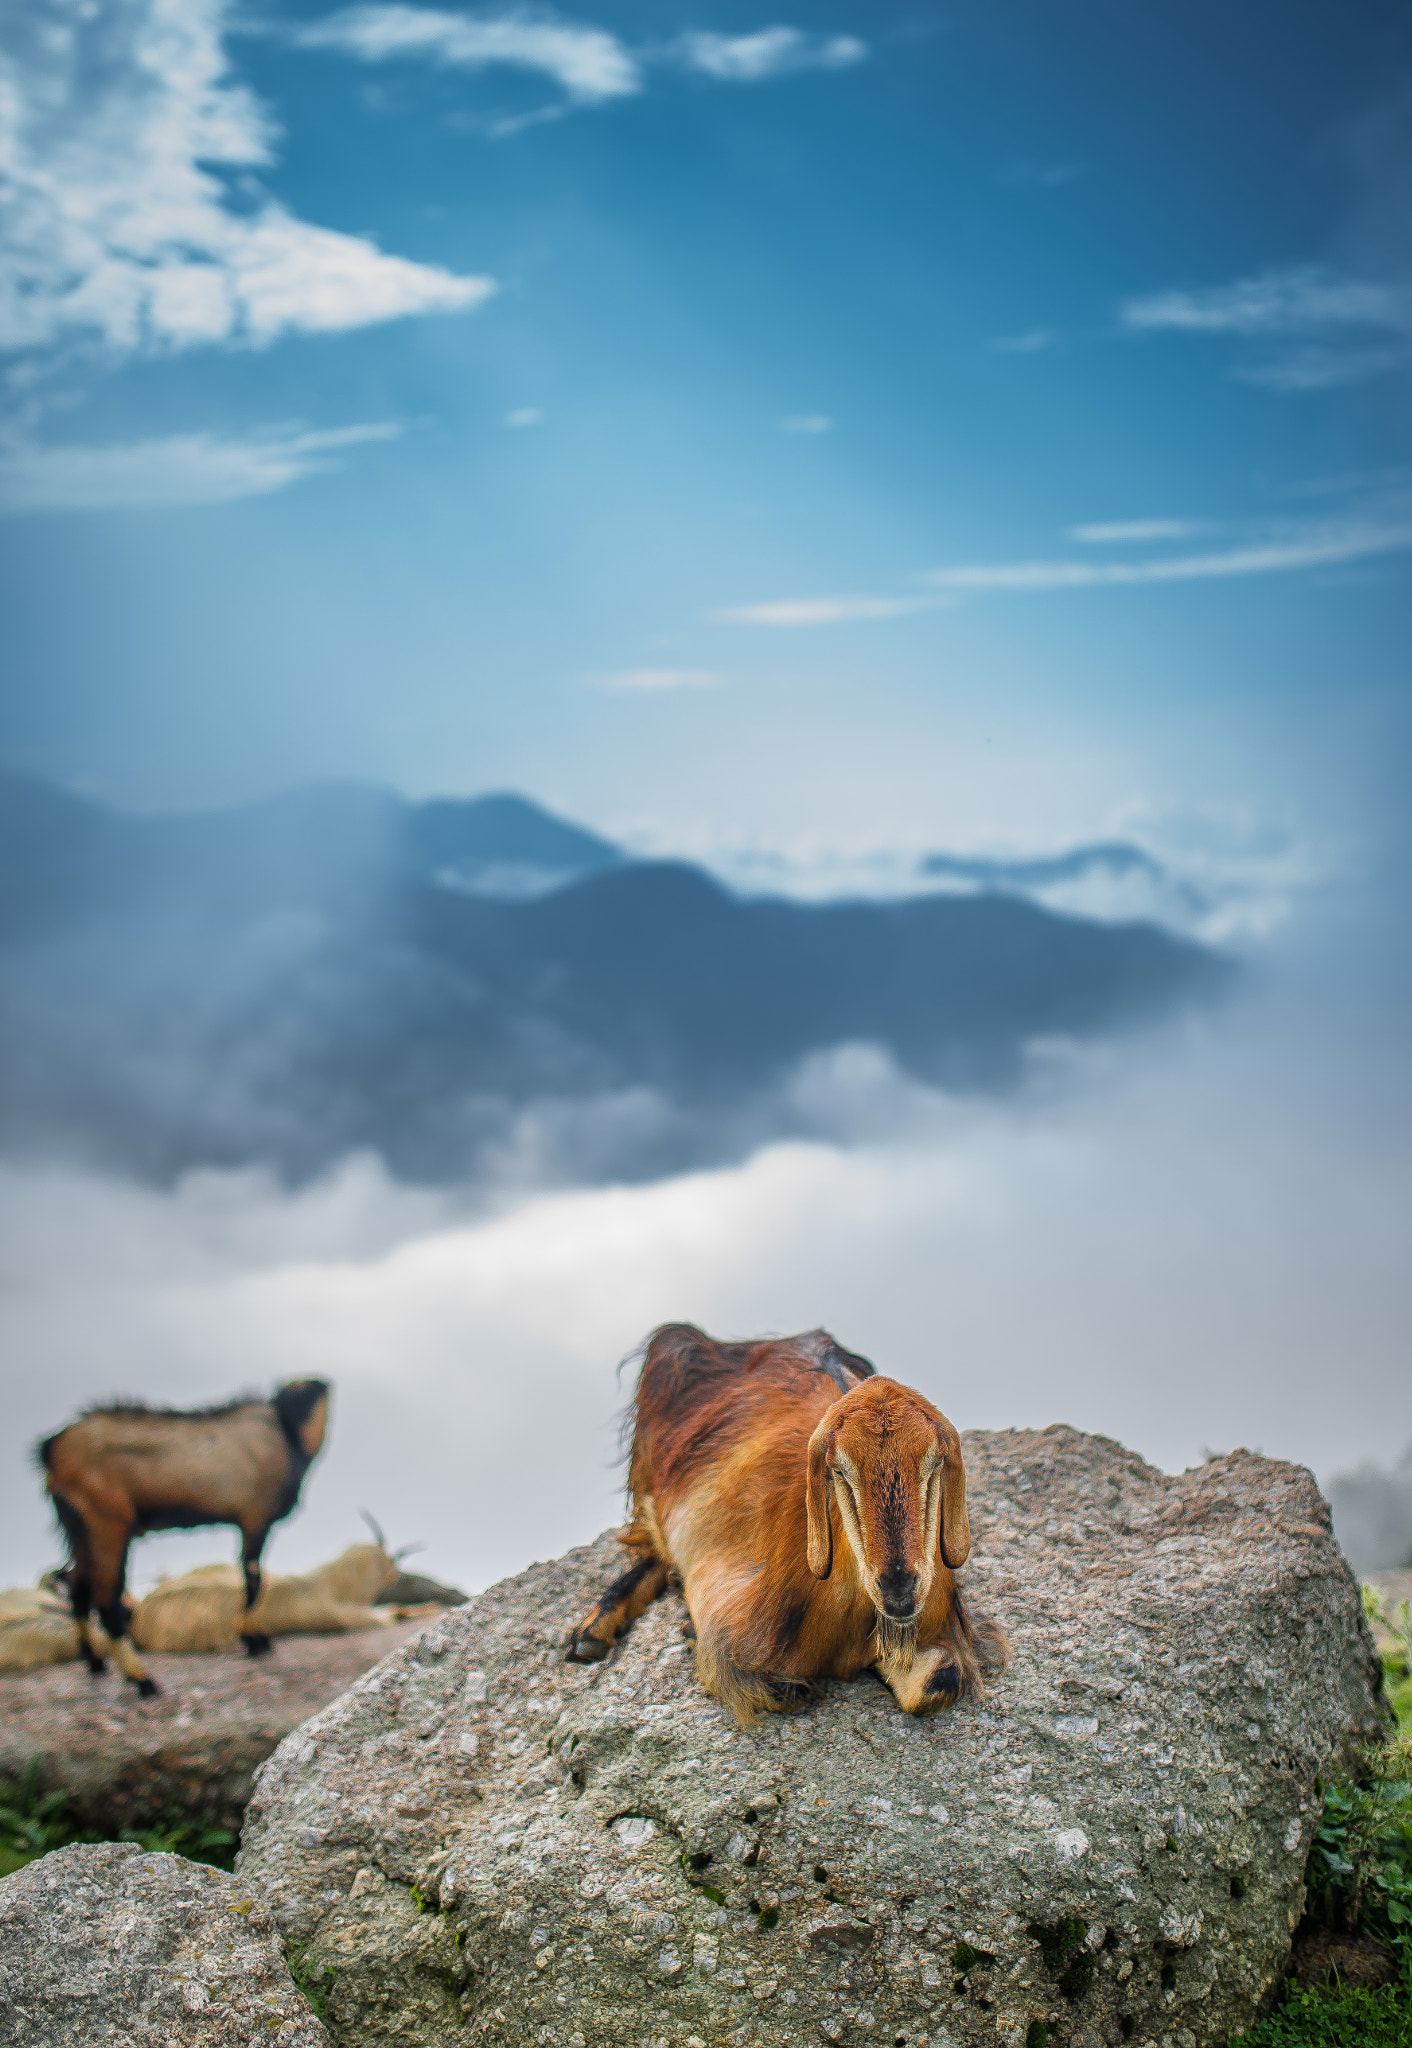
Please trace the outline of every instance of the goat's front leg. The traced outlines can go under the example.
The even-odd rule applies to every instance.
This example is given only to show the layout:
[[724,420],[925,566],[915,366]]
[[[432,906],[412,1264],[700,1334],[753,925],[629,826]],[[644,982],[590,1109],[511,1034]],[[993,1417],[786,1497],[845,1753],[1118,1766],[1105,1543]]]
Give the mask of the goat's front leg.
[[[128,1529],[105,1532],[100,1528],[94,1544],[95,1564],[92,1595],[93,1605],[118,1667],[143,1698],[156,1695],[159,1689],[135,1652],[127,1634],[132,1611],[125,1598]],[[85,1633],[92,1669],[92,1657],[98,1650],[91,1623]]]
[[617,1638],[665,1588],[668,1574],[667,1565],[655,1556],[641,1556],[605,1590],[591,1612],[573,1633],[566,1649],[566,1661],[584,1663],[600,1661],[608,1656]]
[[962,1687],[962,1672],[951,1651],[942,1645],[919,1650],[905,1663],[899,1658],[879,1657],[872,1667],[888,1686],[903,1709],[910,1714],[925,1714],[948,1709],[954,1704]]
[[[247,1617],[258,1603],[262,1587],[261,1554],[269,1533],[269,1524],[256,1530],[242,1532],[242,1559],[245,1593],[245,1612]],[[249,1655],[254,1657],[269,1653],[273,1647],[270,1636],[261,1629],[248,1629],[242,1624],[241,1639]]]

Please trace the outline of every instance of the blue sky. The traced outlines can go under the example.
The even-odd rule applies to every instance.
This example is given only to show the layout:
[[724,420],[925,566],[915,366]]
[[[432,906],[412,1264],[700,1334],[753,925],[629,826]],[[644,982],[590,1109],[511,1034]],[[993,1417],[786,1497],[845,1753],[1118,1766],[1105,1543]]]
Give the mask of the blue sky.
[[191,804],[251,796],[312,775],[371,776],[415,793],[516,786],[643,844],[908,842],[1033,847],[1162,818],[1235,839],[1295,832],[1335,845],[1395,827],[1402,788],[1412,502],[1412,29],[1393,5],[961,4],[943,7],[611,6],[581,13],[388,5],[224,8],[217,0],[27,0],[10,27],[0,490],[6,658],[0,756],[130,804]]

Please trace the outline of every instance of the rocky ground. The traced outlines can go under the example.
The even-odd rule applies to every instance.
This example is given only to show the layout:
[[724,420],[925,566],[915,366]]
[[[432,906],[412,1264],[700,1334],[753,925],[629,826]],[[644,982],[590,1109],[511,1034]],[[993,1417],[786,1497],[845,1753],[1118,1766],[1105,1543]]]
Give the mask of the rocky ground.
[[22,1783],[33,1758],[39,1758],[41,1787],[68,1793],[70,1817],[83,1825],[114,1830],[165,1817],[172,1808],[231,1827],[239,1825],[258,1766],[287,1734],[334,1699],[389,1651],[423,1632],[424,1620],[347,1635],[280,1638],[270,1656],[251,1661],[243,1651],[186,1656],[151,1654],[145,1662],[162,1689],[158,1697],[144,1700],[113,1670],[95,1679],[81,1662],[0,1676],[0,1778]]

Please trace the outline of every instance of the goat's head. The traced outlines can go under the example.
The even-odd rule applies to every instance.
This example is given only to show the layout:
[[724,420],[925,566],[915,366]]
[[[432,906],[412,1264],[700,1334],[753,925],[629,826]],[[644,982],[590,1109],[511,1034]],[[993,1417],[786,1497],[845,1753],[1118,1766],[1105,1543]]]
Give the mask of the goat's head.
[[952,1424],[923,1397],[887,1379],[873,1378],[852,1389],[825,1412],[809,1441],[806,1490],[808,1563],[816,1578],[827,1579],[833,1569],[832,1489],[863,1586],[880,1617],[902,1629],[914,1621],[928,1599],[938,1561],[951,1569],[965,1562],[971,1546],[960,1441]]
[[306,1379],[286,1383],[276,1390],[273,1401],[276,1416],[290,1445],[308,1463],[316,1457],[323,1443],[327,1425],[329,1404],[329,1383],[321,1379]]

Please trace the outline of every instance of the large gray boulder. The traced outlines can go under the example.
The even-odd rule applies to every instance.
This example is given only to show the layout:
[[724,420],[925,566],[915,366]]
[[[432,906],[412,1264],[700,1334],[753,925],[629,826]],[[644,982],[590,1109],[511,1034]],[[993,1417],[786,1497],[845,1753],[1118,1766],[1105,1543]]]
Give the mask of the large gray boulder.
[[976,1545],[966,1591],[1009,1630],[1014,1663],[987,1701],[926,1722],[906,1717],[873,1679],[838,1685],[812,1710],[741,1732],[698,1686],[675,1597],[648,1610],[606,1666],[564,1665],[563,1639],[621,1560],[611,1538],[524,1572],[444,1616],[284,1742],[260,1775],[246,1822],[240,1870],[265,1888],[282,1926],[336,1973],[329,2022],[350,2043],[499,2042],[510,2048],[699,2048],[718,2043],[1025,2044],[1055,2025],[1075,2048],[1129,2042],[1211,2048],[1254,2020],[1285,1967],[1318,1800],[1315,1780],[1376,1727],[1375,1663],[1356,1588],[1307,1471],[1240,1452],[1170,1478],[1110,1440],[1058,1428],[965,1437]]
[[258,2041],[274,2048],[329,2048],[328,2034],[292,1981],[271,1914],[247,1881],[170,1854],[154,1854],[124,1843],[74,1846],[53,1852],[0,1881],[0,2048],[234,2048]]

